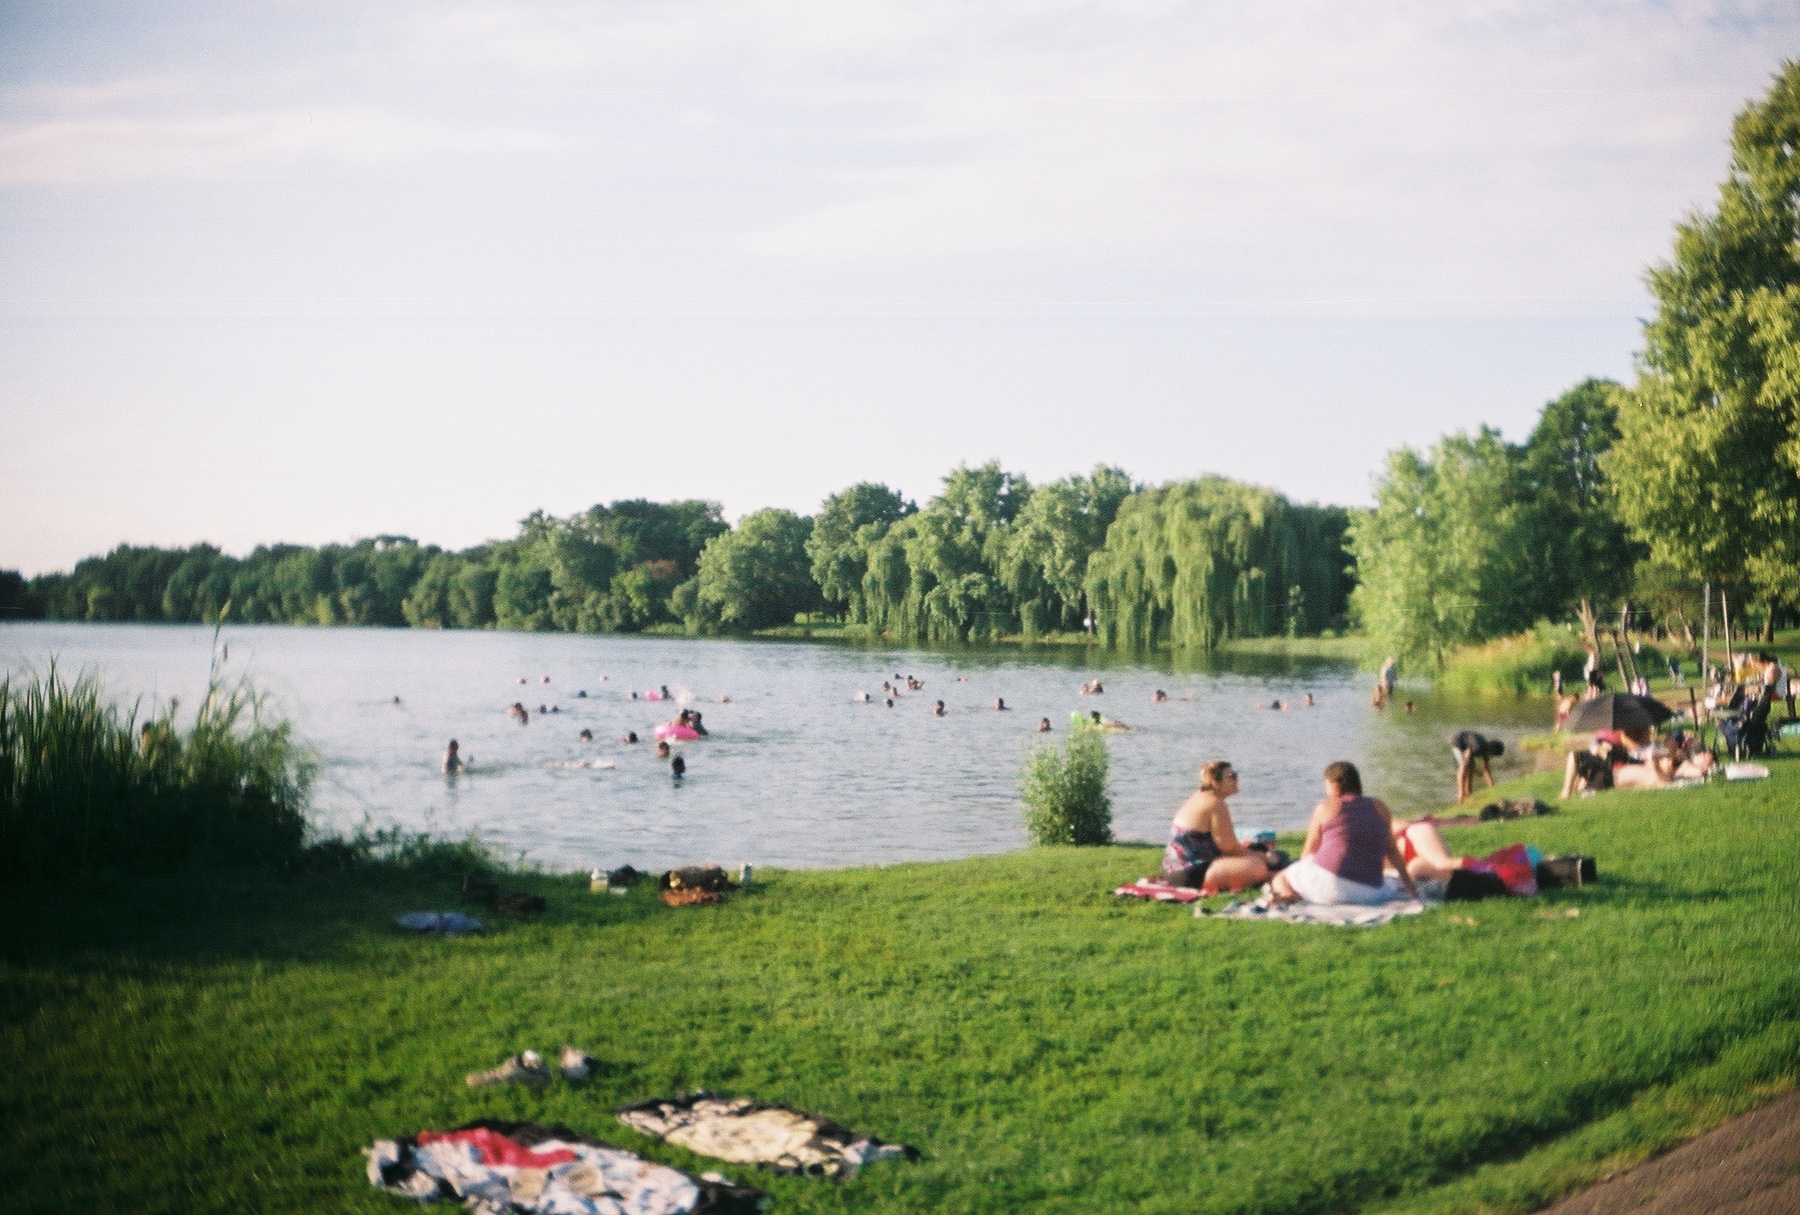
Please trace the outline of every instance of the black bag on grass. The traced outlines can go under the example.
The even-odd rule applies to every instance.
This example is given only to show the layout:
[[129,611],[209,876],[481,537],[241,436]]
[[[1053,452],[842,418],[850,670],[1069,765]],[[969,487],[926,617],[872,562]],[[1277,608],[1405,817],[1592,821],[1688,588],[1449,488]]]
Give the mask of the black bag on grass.
[[1580,855],[1547,857],[1537,865],[1536,877],[1540,889],[1568,887],[1579,887],[1594,882],[1597,876],[1596,864],[1592,857]]
[[1497,874],[1464,869],[1458,869],[1452,873],[1446,887],[1445,901],[1478,901],[1490,897],[1507,895],[1508,891],[1504,881]]

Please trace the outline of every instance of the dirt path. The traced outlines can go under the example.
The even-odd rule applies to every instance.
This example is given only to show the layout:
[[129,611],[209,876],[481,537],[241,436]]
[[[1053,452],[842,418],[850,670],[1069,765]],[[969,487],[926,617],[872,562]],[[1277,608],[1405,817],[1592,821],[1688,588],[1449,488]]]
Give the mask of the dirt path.
[[1629,1211],[1633,1215],[1785,1215],[1800,1211],[1800,1090],[1795,1090],[1753,1112],[1739,1116],[1702,1137],[1546,1209],[1543,1215],[1612,1215]]

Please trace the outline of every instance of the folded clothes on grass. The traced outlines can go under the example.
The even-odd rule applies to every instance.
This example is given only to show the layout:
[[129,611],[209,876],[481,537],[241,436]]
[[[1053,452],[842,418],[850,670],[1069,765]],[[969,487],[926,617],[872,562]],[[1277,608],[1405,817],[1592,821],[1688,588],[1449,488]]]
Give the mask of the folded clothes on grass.
[[480,920],[455,912],[412,912],[395,917],[396,928],[414,933],[453,936],[483,932],[485,927]]
[[620,1121],[638,1131],[682,1146],[697,1153],[733,1162],[760,1164],[779,1172],[843,1179],[853,1177],[861,1166],[875,1160],[918,1157],[917,1149],[865,1136],[818,1117],[747,1099],[730,1100],[702,1092],[620,1107],[616,1112]]
[[712,1175],[700,1179],[563,1127],[482,1120],[445,1132],[423,1131],[412,1137],[377,1141],[368,1151],[367,1174],[372,1185],[424,1202],[440,1199],[460,1202],[479,1215],[526,1212],[548,1215],[749,1215],[767,1209],[768,1194]]

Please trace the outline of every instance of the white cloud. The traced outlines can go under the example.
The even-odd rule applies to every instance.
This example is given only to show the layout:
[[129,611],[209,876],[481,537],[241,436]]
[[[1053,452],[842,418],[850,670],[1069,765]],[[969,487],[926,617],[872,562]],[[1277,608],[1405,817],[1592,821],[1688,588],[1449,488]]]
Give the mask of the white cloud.
[[98,114],[0,124],[0,183],[40,185],[91,185],[165,178],[210,179],[282,169],[309,162],[371,165],[400,158],[452,152],[544,151],[555,145],[551,138],[538,132],[497,128],[459,128],[422,122],[372,109],[326,106],[179,117]]

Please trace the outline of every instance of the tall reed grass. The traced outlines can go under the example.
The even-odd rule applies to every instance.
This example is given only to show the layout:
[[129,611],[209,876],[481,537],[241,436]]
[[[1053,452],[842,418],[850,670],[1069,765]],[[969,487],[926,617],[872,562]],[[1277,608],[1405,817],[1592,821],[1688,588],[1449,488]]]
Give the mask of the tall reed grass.
[[314,766],[292,739],[288,724],[267,720],[262,699],[245,681],[226,686],[215,674],[188,730],[181,733],[174,704],[140,722],[136,706],[124,711],[106,698],[97,678],[88,672],[68,682],[52,663],[45,674],[0,678],[0,869],[41,876],[117,868],[166,870],[197,865],[289,860],[301,852],[305,835],[304,806]]

